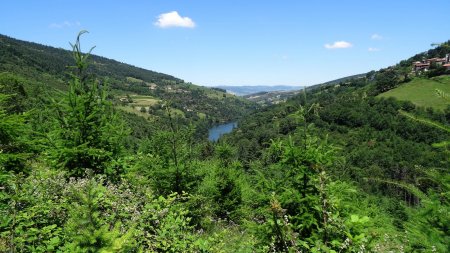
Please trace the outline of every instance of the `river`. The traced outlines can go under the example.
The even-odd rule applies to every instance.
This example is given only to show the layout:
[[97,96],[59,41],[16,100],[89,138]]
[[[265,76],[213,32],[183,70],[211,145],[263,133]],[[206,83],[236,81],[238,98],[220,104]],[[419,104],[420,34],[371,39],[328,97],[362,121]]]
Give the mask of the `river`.
[[237,127],[237,122],[231,122],[219,125],[218,125],[209,129],[208,136],[208,140],[211,141],[216,142],[223,134],[230,133],[233,129]]

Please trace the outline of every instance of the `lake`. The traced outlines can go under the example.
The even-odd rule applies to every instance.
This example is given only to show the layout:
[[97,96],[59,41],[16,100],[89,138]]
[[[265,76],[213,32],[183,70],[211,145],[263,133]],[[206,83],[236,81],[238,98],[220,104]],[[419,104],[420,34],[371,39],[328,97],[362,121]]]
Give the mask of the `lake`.
[[229,123],[218,125],[209,129],[208,138],[208,140],[215,142],[224,134],[229,133],[235,128],[237,127],[237,122],[229,122]]

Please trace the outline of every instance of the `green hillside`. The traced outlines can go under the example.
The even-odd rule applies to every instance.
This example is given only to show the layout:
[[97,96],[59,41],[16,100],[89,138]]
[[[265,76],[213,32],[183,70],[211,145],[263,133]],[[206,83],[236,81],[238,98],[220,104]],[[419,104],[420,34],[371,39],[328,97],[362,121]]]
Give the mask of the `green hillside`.
[[389,97],[394,97],[399,100],[410,101],[414,103],[415,105],[423,107],[431,107],[437,109],[442,110],[446,108],[450,105],[448,101],[437,96],[436,89],[443,91],[448,94],[450,93],[450,76],[440,76],[429,79],[421,78],[417,78],[396,88],[383,93],[377,96],[386,98]]
[[[271,193],[279,197],[277,204],[283,208],[293,225],[291,229],[303,238],[308,238],[314,242],[321,241],[305,231],[305,215],[311,215],[315,212],[308,208],[308,201],[314,194],[305,194],[310,179],[316,177],[316,185],[322,182],[321,175],[327,175],[332,185],[347,184],[354,186],[354,191],[341,192],[339,214],[351,214],[345,220],[365,223],[364,245],[367,251],[351,251],[336,249],[335,252],[449,252],[448,243],[450,236],[447,228],[449,223],[449,158],[448,147],[450,110],[428,110],[403,100],[410,100],[419,105],[443,108],[447,105],[444,98],[439,98],[434,90],[439,89],[449,94],[449,76],[430,77],[429,73],[418,73],[422,78],[412,76],[409,64],[398,64],[392,67],[370,72],[363,76],[346,78],[330,85],[317,86],[306,90],[282,103],[259,110],[239,122],[239,129],[224,137],[223,141],[231,144],[238,151],[237,156],[250,175],[255,174],[254,183],[265,177],[267,186],[256,189],[254,195],[266,196]],[[430,55],[440,57],[447,53],[446,44],[434,49]],[[336,194],[347,186],[341,185],[329,192],[330,196]],[[333,153],[336,160],[318,165]],[[333,252],[327,250],[314,251],[309,248],[303,252]],[[393,90],[379,95],[387,89]],[[413,77],[413,81],[403,81]],[[353,199],[346,204],[345,199]],[[319,152],[323,155],[316,157]]]
[[[159,100],[163,104],[168,101],[173,109],[180,110],[186,115],[187,120],[197,121],[202,119],[197,115],[205,115],[209,123],[225,122],[237,119],[256,108],[256,104],[239,97],[234,96],[225,92],[191,84],[173,76],[137,67],[100,56],[90,55],[89,59],[90,65],[88,71],[101,81],[107,83],[112,89],[111,93],[117,102],[126,96],[132,96],[141,95]],[[24,85],[28,92],[39,90],[55,95],[67,89],[67,82],[70,78],[68,66],[74,65],[71,51],[19,40],[0,34],[0,73],[12,73],[25,81]],[[146,115],[139,112],[139,105],[134,112],[138,115]],[[126,111],[134,111],[130,107]],[[162,114],[160,111],[155,114]]]

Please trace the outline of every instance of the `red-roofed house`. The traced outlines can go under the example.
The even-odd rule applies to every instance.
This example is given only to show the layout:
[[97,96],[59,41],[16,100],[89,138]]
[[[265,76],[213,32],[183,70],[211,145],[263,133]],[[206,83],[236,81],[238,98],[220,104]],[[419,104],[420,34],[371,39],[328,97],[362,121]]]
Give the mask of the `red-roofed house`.
[[450,58],[449,54],[445,54],[447,55],[443,58],[430,58],[426,60],[418,61],[413,63],[413,71],[417,72],[418,71],[427,71],[429,70],[431,65],[442,66],[447,67],[445,68],[450,69]]
[[417,72],[418,71],[423,71],[421,70],[427,71],[430,67],[430,63],[415,62],[414,64],[413,62],[413,70]]

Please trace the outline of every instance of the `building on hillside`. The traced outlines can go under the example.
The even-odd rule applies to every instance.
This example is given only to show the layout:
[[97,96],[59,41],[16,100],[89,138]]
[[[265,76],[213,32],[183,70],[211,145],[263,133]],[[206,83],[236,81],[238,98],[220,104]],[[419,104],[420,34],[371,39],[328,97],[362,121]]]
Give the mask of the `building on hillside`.
[[445,61],[446,62],[442,65],[448,70],[450,70],[450,54],[446,54]]
[[446,59],[448,57],[443,58],[431,58],[426,61],[430,63],[430,66],[431,64],[435,64],[437,66],[441,66],[446,63]]
[[428,71],[429,67],[430,69],[430,65],[429,63],[417,61],[413,63],[413,70],[414,72],[421,71]]
[[421,61],[417,61],[413,63],[413,70],[414,72],[423,71],[428,71],[432,65],[439,66],[443,66],[447,68],[447,70],[450,62],[450,56],[449,54],[445,54],[447,55],[443,58],[430,58],[425,60],[425,59]]

